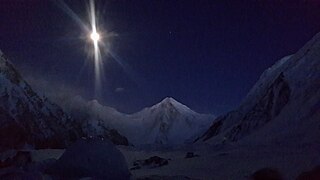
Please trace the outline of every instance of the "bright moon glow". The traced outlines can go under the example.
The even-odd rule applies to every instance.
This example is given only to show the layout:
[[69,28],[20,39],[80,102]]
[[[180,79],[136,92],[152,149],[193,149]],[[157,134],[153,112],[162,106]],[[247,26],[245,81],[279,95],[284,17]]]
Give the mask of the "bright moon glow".
[[91,24],[92,32],[90,35],[90,37],[93,41],[94,58],[95,76],[95,92],[96,96],[99,96],[100,92],[101,80],[101,72],[103,67],[101,57],[99,46],[98,42],[100,38],[100,36],[97,32],[96,15],[94,0],[90,0],[90,12]]
[[99,41],[100,37],[100,35],[96,32],[92,32],[90,36],[91,39],[95,42]]
[[86,39],[89,44],[89,41],[91,46],[92,44],[92,50],[90,53],[94,58],[93,57],[95,76],[95,92],[96,96],[100,96],[101,83],[101,79],[103,72],[103,62],[101,57],[100,48],[99,46],[104,46],[104,44],[103,40],[106,38],[104,32],[103,35],[98,34],[99,30],[97,22],[98,18],[96,15],[95,4],[95,0],[88,0],[89,2],[89,20],[91,27],[91,28],[86,25],[67,5],[64,1],[65,0],[58,0],[57,2],[66,13],[73,19],[78,23],[79,23],[86,33]]

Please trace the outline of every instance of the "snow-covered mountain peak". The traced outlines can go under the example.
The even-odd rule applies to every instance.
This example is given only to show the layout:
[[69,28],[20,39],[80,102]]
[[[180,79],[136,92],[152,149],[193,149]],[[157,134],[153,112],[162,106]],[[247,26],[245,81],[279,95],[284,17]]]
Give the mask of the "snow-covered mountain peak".
[[180,104],[182,103],[180,103],[173,98],[171,97],[167,97],[165,98],[159,103],[163,104],[161,103],[168,104],[169,103],[170,104],[175,103]]
[[195,114],[195,112],[185,105],[179,102],[173,98],[171,97],[166,97],[160,102],[156,104],[149,108],[146,108],[146,110],[156,111],[155,110],[162,112],[160,113],[169,112],[167,111],[171,112],[188,113]]
[[207,114],[201,114],[197,113],[181,103],[170,97],[167,97],[160,102],[137,113],[128,116],[132,119],[133,124],[138,125],[133,132],[132,130],[132,134],[126,134],[127,137],[132,137],[131,141],[135,144],[164,144],[168,145],[175,144],[180,144],[186,141],[204,131],[206,127],[211,121],[215,117]]
[[163,99],[159,104],[164,105],[162,106],[167,105],[168,105],[171,106],[169,105],[180,107],[178,106],[183,106],[187,107],[173,98],[171,97],[167,97]]

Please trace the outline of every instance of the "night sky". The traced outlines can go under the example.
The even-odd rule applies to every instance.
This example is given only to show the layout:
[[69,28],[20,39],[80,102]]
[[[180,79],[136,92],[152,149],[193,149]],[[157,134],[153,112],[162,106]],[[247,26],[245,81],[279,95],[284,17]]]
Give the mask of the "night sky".
[[[111,106],[123,112],[134,112],[158,102],[166,96],[170,96],[199,112],[219,114],[230,110],[238,105],[258,79],[261,73],[282,57],[294,53],[316,34],[320,29],[320,3],[315,0],[270,0],[266,1],[260,0],[244,1],[236,0],[196,0],[192,1],[180,0],[134,0],[129,1],[117,0],[96,1],[99,23],[99,29],[106,34],[112,34],[112,37],[104,39],[117,59],[107,54],[103,56],[104,68],[103,83],[99,97],[94,92],[94,73],[92,57],[87,54],[92,45],[87,40],[88,35],[84,30],[62,7],[58,1],[40,0],[0,0],[0,48],[13,62],[25,76],[49,82],[48,86],[53,89],[62,86],[67,87],[89,100],[96,97],[102,104]],[[84,23],[89,25],[88,10],[88,1],[74,0],[63,1],[71,8]]]

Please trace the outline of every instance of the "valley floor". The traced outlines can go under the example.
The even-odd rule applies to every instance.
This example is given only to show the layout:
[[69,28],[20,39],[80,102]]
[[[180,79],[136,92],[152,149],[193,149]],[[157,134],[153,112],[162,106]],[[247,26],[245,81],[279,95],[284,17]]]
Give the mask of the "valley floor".
[[[261,146],[257,147],[247,146],[213,146],[203,145],[196,148],[192,147],[181,147],[176,149],[156,151],[124,146],[118,146],[118,148],[124,155],[128,164],[128,168],[132,168],[134,161],[147,159],[153,156],[157,156],[168,159],[168,164],[160,167],[151,168],[142,167],[141,169],[131,170],[134,179],[142,179],[148,177],[154,179],[158,179],[165,176],[165,179],[205,179],[224,180],[228,179],[233,180],[242,180],[249,179],[253,172],[266,167],[276,168],[281,172],[285,179],[294,179],[302,172],[310,170],[319,164],[320,160],[319,156],[320,148],[312,145],[278,147],[280,146]],[[52,158],[57,159],[61,156],[64,150],[47,149],[45,150],[31,150],[32,161],[39,162]],[[200,156],[189,158],[185,158],[187,152],[191,152]]]
[[246,146],[228,147],[214,147],[204,146],[192,152],[199,155],[199,157],[185,159],[185,154],[191,150],[189,148],[184,150],[182,149],[170,151],[145,151],[122,147],[119,148],[125,156],[127,160],[129,168],[132,167],[134,161],[140,159],[146,159],[152,156],[157,156],[169,159],[169,164],[165,166],[154,168],[131,170],[131,172],[135,178],[147,177],[153,175],[166,176],[179,176],[188,177],[194,179],[213,179],[222,180],[229,179],[234,180],[249,179],[252,173],[262,168],[269,167],[278,169],[283,175],[285,179],[294,179],[302,172],[310,170],[320,162],[318,149],[308,145],[300,147],[262,147],[250,147]]

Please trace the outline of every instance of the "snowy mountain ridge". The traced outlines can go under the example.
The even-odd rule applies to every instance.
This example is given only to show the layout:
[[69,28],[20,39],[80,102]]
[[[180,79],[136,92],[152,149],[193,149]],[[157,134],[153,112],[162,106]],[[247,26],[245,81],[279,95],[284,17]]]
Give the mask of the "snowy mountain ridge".
[[[102,122],[92,119],[90,114],[86,113],[79,114],[75,113],[71,116],[56,104],[50,101],[45,97],[40,97],[23,78],[0,50],[1,57],[0,55],[0,150],[7,148],[21,148],[26,145],[30,145],[36,148],[61,148],[82,137],[86,137],[90,136],[110,139],[115,144],[128,145],[128,140],[114,129],[106,127]],[[98,109],[93,101],[90,106],[92,106],[92,109]],[[84,107],[76,106],[85,112]],[[78,103],[76,100],[74,103]]]
[[71,99],[65,101],[67,102],[61,104],[62,107],[73,116],[79,119],[84,116],[89,126],[96,130],[99,129],[98,124],[104,125],[104,127],[117,129],[123,135],[128,138],[129,142],[135,145],[150,144],[161,144],[165,145],[176,144],[183,144],[192,137],[196,136],[204,132],[206,128],[214,117],[213,115],[200,114],[195,112],[189,108],[170,97],[165,98],[160,102],[150,107],[145,108],[138,112],[131,114],[127,114],[119,112],[115,109],[110,107],[101,105],[97,100],[87,101],[79,97]]
[[320,102],[320,93],[319,89],[320,85],[320,33],[315,36],[306,45],[293,55],[285,57],[263,73],[258,81],[250,91],[248,95],[241,105],[235,110],[219,117],[214,121],[209,129],[199,138],[197,142],[207,142],[217,144],[224,142],[234,142],[261,143],[287,143],[297,141],[307,143],[313,142],[320,133],[317,128],[320,124],[316,120],[320,118],[319,106]]
[[77,126],[73,125],[73,119],[64,113],[63,110],[56,105],[50,102],[45,98],[39,97],[23,79],[6,57],[1,51],[0,60],[0,140],[1,138],[0,148],[22,146],[25,144],[29,144],[38,147],[61,147],[81,135],[81,131],[78,131]]

